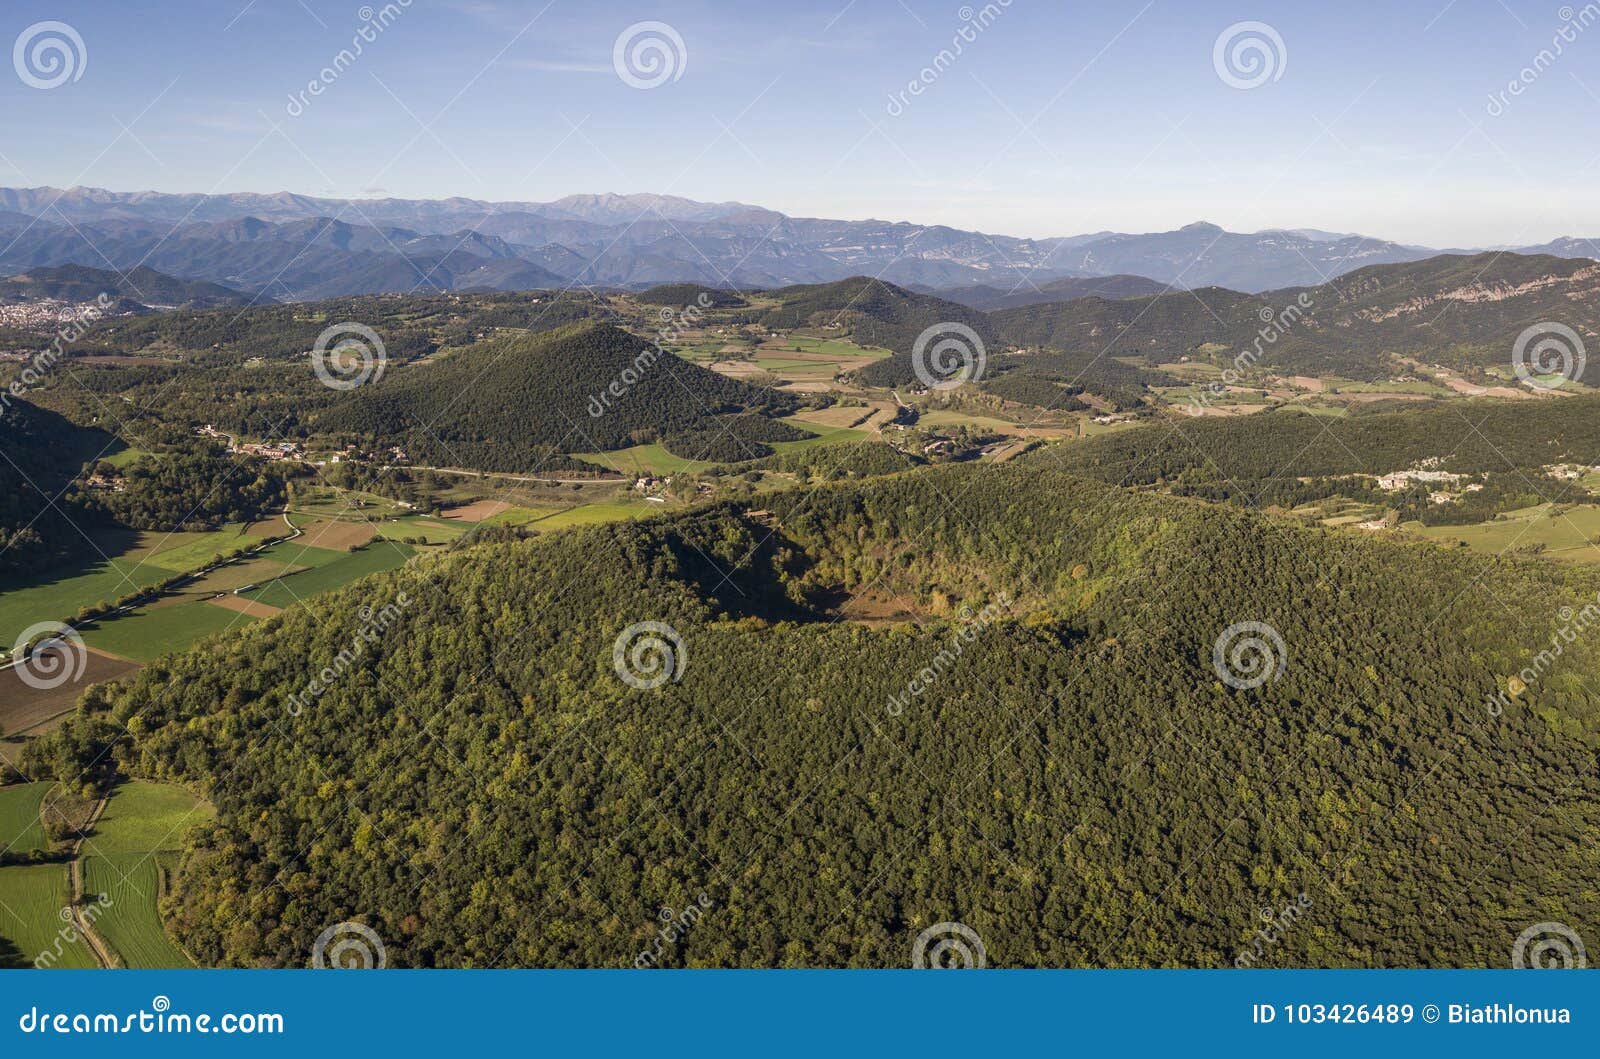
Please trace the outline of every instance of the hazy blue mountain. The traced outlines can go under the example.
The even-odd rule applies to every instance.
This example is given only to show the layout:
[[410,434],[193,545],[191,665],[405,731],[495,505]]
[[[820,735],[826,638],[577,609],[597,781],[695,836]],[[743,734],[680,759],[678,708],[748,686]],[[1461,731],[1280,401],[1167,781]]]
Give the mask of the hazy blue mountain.
[[[900,286],[941,291],[986,289],[1020,296],[1060,279],[1118,276],[1144,277],[1166,288],[1220,286],[1246,292],[1322,283],[1367,265],[1416,261],[1439,252],[1368,237],[1306,228],[1235,233],[1201,222],[1168,232],[1134,234],[1103,232],[1032,240],[901,221],[803,218],[737,202],[708,203],[654,194],[573,195],[553,202],[490,202],[472,199],[328,199],[286,193],[213,195],[116,192],[93,188],[0,189],[0,228],[10,233],[0,248],[0,270],[20,271],[44,265],[149,266],[174,276],[258,289],[267,287],[279,299],[303,299],[382,290],[457,289],[463,283],[507,289],[570,284],[638,288],[671,282],[746,288],[828,283],[856,275],[872,275]],[[1595,256],[1589,240],[1565,239],[1532,250],[1566,256]]]

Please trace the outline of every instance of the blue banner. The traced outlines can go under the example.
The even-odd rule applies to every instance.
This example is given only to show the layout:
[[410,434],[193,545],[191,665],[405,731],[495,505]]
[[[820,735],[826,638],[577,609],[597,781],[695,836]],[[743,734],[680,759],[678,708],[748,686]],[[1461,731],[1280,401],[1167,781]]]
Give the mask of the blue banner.
[[1017,1054],[1021,1053],[1214,1054],[1252,1048],[1286,1049],[1295,1056],[1590,1054],[1600,1042],[1600,975],[1536,971],[340,971],[77,971],[0,973],[0,1055],[69,1054],[121,1055],[365,1053],[411,1055],[481,1044],[515,1045],[518,1054],[795,1055]]

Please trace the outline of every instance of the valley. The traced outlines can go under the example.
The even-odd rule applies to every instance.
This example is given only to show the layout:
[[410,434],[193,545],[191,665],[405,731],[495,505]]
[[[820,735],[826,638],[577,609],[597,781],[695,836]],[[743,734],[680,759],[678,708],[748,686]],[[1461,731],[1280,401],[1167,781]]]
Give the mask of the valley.
[[[288,966],[326,923],[366,908],[397,966],[613,966],[649,941],[626,927],[703,890],[722,907],[669,958],[679,966],[892,966],[902,935],[959,902],[1004,965],[1224,966],[1252,928],[1250,910],[1314,890],[1331,918],[1277,951],[1284,965],[1491,962],[1497,933],[1552,899],[1587,915],[1594,895],[1576,884],[1597,793],[1581,766],[1600,744],[1600,709],[1586,682],[1597,655],[1580,637],[1530,682],[1551,622],[1600,593],[1600,395],[1581,367],[1532,372],[1511,355],[1519,332],[1559,308],[1585,336],[1595,334],[1593,262],[1505,253],[1364,267],[1331,284],[1258,293],[1174,289],[1124,276],[1056,282],[1052,302],[976,286],[948,297],[863,276],[791,287],[377,294],[253,305],[125,306],[14,394],[0,428],[9,455],[0,638],[15,645],[0,688],[6,959],[59,966]],[[1209,662],[1217,632],[1247,613],[1269,623],[1295,663],[1283,679],[1242,693]],[[618,628],[664,621],[694,662],[657,691],[615,680],[609,659]],[[1493,877],[1496,894],[1454,891],[1456,932],[1438,936],[1409,908],[1473,871]],[[1493,828],[1460,829],[1455,793],[1518,772]],[[1537,891],[1493,850],[1512,831],[1563,869]],[[25,366],[54,340],[53,318],[6,332]],[[79,671],[65,686],[23,678],[54,659]],[[44,275],[57,299],[100,285]],[[251,919],[221,931],[227,908],[247,906]],[[761,804],[792,805],[791,815],[762,823]],[[325,352],[332,328],[356,343]]]

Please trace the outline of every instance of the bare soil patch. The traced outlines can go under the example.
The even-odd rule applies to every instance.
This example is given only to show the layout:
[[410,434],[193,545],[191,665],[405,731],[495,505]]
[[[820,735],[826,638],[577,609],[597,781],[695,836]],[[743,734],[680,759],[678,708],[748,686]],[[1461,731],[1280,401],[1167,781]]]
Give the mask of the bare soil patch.
[[302,528],[302,535],[294,542],[301,545],[339,551],[368,543],[376,534],[376,528],[367,522],[351,522],[328,519],[319,519]]
[[81,694],[91,685],[129,675],[141,668],[139,664],[85,647],[83,655],[76,658],[68,648],[53,653],[59,656],[51,660],[52,664],[69,668],[52,672],[75,671],[80,661],[83,667],[80,678],[66,682],[57,688],[45,689],[34,688],[21,679],[15,667],[0,671],[0,723],[8,737],[23,734],[39,734],[48,722],[72,710]]
[[441,517],[452,520],[477,523],[509,510],[512,505],[502,500],[481,500],[474,503],[450,508],[441,512]]
[[208,600],[212,605],[228,610],[252,616],[265,618],[280,613],[280,608],[232,594],[228,594]]

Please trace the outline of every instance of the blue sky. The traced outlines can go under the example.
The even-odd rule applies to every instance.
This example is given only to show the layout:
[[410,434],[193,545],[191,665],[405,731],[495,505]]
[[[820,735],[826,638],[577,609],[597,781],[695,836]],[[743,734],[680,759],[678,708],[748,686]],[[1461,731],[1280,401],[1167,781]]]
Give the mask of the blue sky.
[[[759,204],[801,216],[902,219],[1018,235],[1164,230],[1203,218],[1236,230],[1313,226],[1439,246],[1526,244],[1565,235],[1600,236],[1600,8],[1520,94],[1489,104],[1585,6],[1486,0],[1368,3],[1073,3],[1009,0],[920,94],[890,102],[968,26],[961,3],[870,0],[772,3],[413,0],[324,91],[293,115],[291,103],[363,26],[360,0],[163,0],[153,3],[10,0],[0,14],[0,39],[11,42],[45,19],[69,24],[83,40],[82,77],[48,90],[0,76],[0,186],[91,184],[121,190],[240,191],[544,200],[586,191],[650,191]],[[668,23],[684,42],[677,77],[648,90],[628,86],[612,66],[613,45],[627,27],[647,19]],[[1283,45],[1267,44],[1279,76],[1249,90],[1226,84],[1212,61],[1218,36],[1244,20],[1269,24]]]

